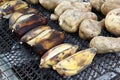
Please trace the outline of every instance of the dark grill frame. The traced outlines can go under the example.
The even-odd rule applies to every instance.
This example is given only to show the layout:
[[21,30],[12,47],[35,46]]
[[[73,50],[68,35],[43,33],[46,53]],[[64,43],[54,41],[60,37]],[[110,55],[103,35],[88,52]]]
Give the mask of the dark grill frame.
[[[70,77],[64,77],[60,76],[57,72],[51,69],[41,69],[39,68],[39,64],[40,58],[38,54],[34,53],[30,47],[25,44],[21,45],[19,44],[19,40],[15,35],[15,34],[10,31],[8,27],[9,27],[8,25],[9,21],[5,19],[1,19],[0,22],[0,60],[4,60],[4,57],[7,61],[3,64],[5,64],[9,63],[11,66],[9,69],[13,71],[15,76],[19,78],[21,80],[109,80],[108,77],[111,80],[120,80],[120,54],[116,53],[113,53],[101,55],[96,55],[93,61],[93,62],[88,68],[74,76]],[[45,9],[42,6],[38,5],[34,5],[30,4],[30,7],[36,8],[38,10],[47,18],[48,23],[47,25],[51,26],[51,27],[60,31],[63,31],[65,34],[65,42],[75,44],[80,46],[80,50],[88,48],[89,41],[85,41],[81,39],[78,37],[78,33],[72,34],[64,32],[59,26],[58,23],[50,20],[49,17],[52,12]],[[101,35],[108,36],[115,36],[111,34],[104,29],[101,34]],[[98,16],[100,21],[104,16],[102,14],[95,11],[94,11]],[[0,64],[0,67],[4,65],[2,64]],[[6,72],[0,72],[3,74]],[[10,80],[9,78],[8,76],[8,80]],[[106,77],[103,76],[106,75]],[[111,79],[110,77],[111,75]]]

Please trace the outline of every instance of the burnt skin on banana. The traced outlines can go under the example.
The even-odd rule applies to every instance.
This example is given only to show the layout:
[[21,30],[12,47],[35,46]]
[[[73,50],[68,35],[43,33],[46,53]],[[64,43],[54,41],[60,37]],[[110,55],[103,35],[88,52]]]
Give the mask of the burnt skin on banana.
[[44,54],[41,58],[40,64],[40,68],[51,68],[51,67],[59,62],[64,59],[75,53],[77,51],[78,47],[77,45],[67,44],[69,43],[63,43],[65,44],[61,44],[52,48]]
[[52,28],[49,26],[39,26],[35,28],[26,33],[21,39],[21,41],[26,43],[27,42],[28,42],[33,39],[46,30],[48,30]]
[[9,1],[4,4],[1,6],[0,7],[0,18],[9,18],[10,17],[12,13],[16,12],[18,10],[24,9],[28,7],[28,4],[25,2],[21,0],[12,0],[14,1]]
[[77,74],[83,70],[92,63],[93,59],[96,54],[96,48],[88,48],[90,49],[83,50],[76,53],[71,56],[70,56],[67,58],[59,62],[55,65],[54,64],[53,69],[57,71],[60,75],[65,76],[72,76],[76,74]]
[[24,34],[32,29],[42,25],[45,25],[46,23],[46,18],[44,18],[41,14],[37,14],[31,13],[30,14],[26,14],[19,17],[15,23],[15,24],[12,25],[12,27],[10,27],[14,33],[15,33],[20,37],[24,35]]
[[26,9],[22,9],[17,11],[12,14],[9,20],[9,27],[13,27],[12,26],[20,16],[31,13],[38,13],[38,11],[36,9],[32,8],[24,8]]
[[[59,45],[60,44],[64,41],[64,33],[53,29],[49,30],[47,30],[39,35],[38,34],[38,38],[37,36],[36,39],[33,40],[33,41],[29,41],[28,44],[33,45],[34,50],[38,53],[38,54],[43,55],[43,53],[55,46]],[[34,40],[35,40],[35,44],[34,41]]]

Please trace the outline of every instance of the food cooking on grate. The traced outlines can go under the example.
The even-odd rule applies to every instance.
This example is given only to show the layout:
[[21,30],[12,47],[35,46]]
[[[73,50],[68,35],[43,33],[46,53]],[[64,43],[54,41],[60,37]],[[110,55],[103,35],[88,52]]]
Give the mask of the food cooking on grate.
[[33,4],[38,4],[39,2],[39,0],[25,0]]
[[118,9],[114,9],[110,11],[107,15],[105,19],[105,25],[108,31],[113,34],[117,36],[120,36],[120,8],[116,8]]
[[79,1],[77,2],[82,2],[82,0],[39,0],[40,3],[44,8],[49,9],[55,9],[57,5],[63,1],[70,1],[74,2]]
[[32,8],[27,8],[19,10],[18,11],[12,14],[9,20],[9,27],[13,27],[12,26],[20,16],[30,13],[38,13],[38,11],[36,9]]
[[72,9],[70,10],[66,10],[59,18],[59,24],[61,28],[67,32],[72,33],[74,33],[78,31],[79,26],[84,19],[90,19],[97,20],[97,17],[95,13],[91,12],[81,12],[80,10],[76,9]]
[[[54,14],[52,14],[52,16],[51,16],[51,20],[57,20],[61,14],[62,15],[64,11],[68,9],[79,9],[80,11],[88,12],[88,11],[91,11],[91,9],[92,8],[89,2],[70,2],[70,1],[63,1],[55,8],[55,10],[54,10]],[[54,16],[56,16],[57,18],[54,18]],[[53,15],[55,15],[53,16]]]
[[100,36],[96,36],[98,37],[94,37],[91,41],[89,47],[93,48],[91,47],[93,47],[97,49],[97,54],[101,54],[113,52],[120,52],[120,38],[108,37]]
[[59,45],[59,44],[63,43],[64,39],[64,33],[53,29],[49,29],[51,30],[47,30],[38,35],[35,39],[35,43],[33,45],[34,52],[35,50],[38,54],[43,55],[43,53],[55,46]]
[[0,6],[1,6],[7,2],[12,0],[0,0]]
[[[26,33],[21,39],[21,41],[29,44],[29,45],[33,46],[33,45],[35,41],[34,42],[35,38],[36,37],[40,34],[46,30],[50,30],[52,28],[48,26],[39,26],[35,28]],[[31,40],[32,40],[32,41],[31,42]],[[30,44],[29,43],[30,41]]]
[[83,70],[92,63],[92,61],[96,53],[96,49],[95,48],[91,48],[89,49],[83,50],[78,52],[74,54],[59,62],[55,65],[53,67],[54,71],[55,70],[60,74],[64,76],[72,76],[78,73]]
[[30,14],[21,15],[15,22],[11,27],[10,25],[10,29],[14,32],[19,36],[21,37],[22,36],[27,32],[34,28],[39,26],[47,24],[46,23],[46,18],[44,18],[41,14],[29,13]]
[[105,20],[104,19],[100,21],[101,22],[94,20],[90,19],[86,19],[82,21],[79,27],[79,34],[80,38],[84,39],[84,40],[93,38],[94,37],[100,35],[101,31],[104,26],[104,25]]
[[40,68],[51,68],[51,67],[59,62],[64,59],[75,53],[77,51],[78,47],[77,45],[67,44],[69,43],[63,43],[65,44],[61,44],[52,48],[43,55],[40,62]]
[[101,12],[105,15],[107,15],[108,12],[114,9],[119,8],[120,8],[120,0],[109,0],[105,2],[104,3],[101,7]]
[[26,43],[32,47],[33,47],[33,48],[35,51],[36,52],[39,54],[41,54],[41,55],[48,50],[53,47],[60,44],[64,41],[64,33],[50,28],[49,26],[39,26],[35,28],[30,31],[24,35],[21,39],[21,41]]
[[8,18],[12,15],[11,14],[19,10],[24,9],[28,7],[28,4],[25,2],[21,0],[15,0],[13,1],[9,1],[4,4],[5,5],[0,6],[0,18]]
[[94,8],[98,11],[101,11],[101,7],[104,2],[109,0],[90,0],[90,2],[93,8]]

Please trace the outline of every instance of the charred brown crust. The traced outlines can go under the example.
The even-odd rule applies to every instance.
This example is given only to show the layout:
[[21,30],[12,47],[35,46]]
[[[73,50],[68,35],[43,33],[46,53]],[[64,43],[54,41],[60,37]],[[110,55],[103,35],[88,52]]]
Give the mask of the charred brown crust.
[[64,41],[64,33],[60,32],[55,30],[47,39],[44,39],[37,43],[33,46],[35,51],[36,51],[38,54],[43,55],[44,51],[45,52],[51,48],[60,44]]
[[[22,42],[27,42],[38,36],[39,34],[46,30],[51,29],[49,26],[41,26],[37,27],[31,30],[24,35],[21,39]],[[42,30],[40,31],[38,33],[38,30]],[[37,33],[33,33],[36,31],[37,31]]]
[[28,5],[26,2],[25,2],[21,0],[18,0],[14,1],[9,1],[5,3],[5,4],[0,7],[0,17],[6,16],[6,15],[14,12],[18,10],[23,9],[29,6]]
[[[46,24],[46,20],[42,15],[38,14],[34,14],[34,15],[28,18],[23,21],[19,22],[16,24],[16,28],[14,32],[21,37],[22,36],[27,32],[34,28],[39,27],[37,26],[45,25]],[[21,17],[22,17],[22,16],[21,15]]]

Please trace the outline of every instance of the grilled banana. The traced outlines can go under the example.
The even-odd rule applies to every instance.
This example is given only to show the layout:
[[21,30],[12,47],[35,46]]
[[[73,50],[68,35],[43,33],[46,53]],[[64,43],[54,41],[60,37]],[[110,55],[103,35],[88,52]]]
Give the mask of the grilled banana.
[[8,1],[12,1],[10,0],[0,0],[0,6],[1,6],[7,2]]
[[55,65],[53,67],[54,70],[57,70],[58,73],[64,76],[72,76],[78,73],[84,69],[89,65],[90,65],[96,53],[96,49],[95,48],[91,48],[89,49],[83,50],[74,54],[71,56],[70,56],[67,58],[61,61]]
[[22,42],[28,42],[33,39],[46,30],[52,29],[48,26],[40,26],[38,27],[33,29],[25,34],[21,39]]
[[28,5],[26,2],[25,2],[21,0],[16,0],[12,1],[9,1],[5,3],[5,4],[0,7],[0,18],[3,18],[1,17],[5,18],[9,18],[11,14],[18,10],[23,9],[29,6]]
[[34,50],[38,53],[42,55],[42,54],[51,48],[62,43],[64,40],[64,33],[51,29],[50,30],[46,30],[41,33],[33,39],[27,42],[27,44],[31,45],[32,47],[33,45]]
[[30,13],[38,13],[38,11],[36,9],[32,8],[24,8],[26,9],[19,10],[12,14],[9,20],[9,26],[12,27],[12,26],[20,16]]
[[79,46],[75,45],[65,43],[60,45],[59,45],[55,47],[54,47],[44,54],[41,59],[40,66],[42,68],[49,68],[56,64],[62,60],[75,53],[78,48],[78,47]]
[[31,14],[27,14],[20,16],[12,26],[10,26],[10,29],[12,29],[12,31],[18,34],[18,36],[22,37],[20,36],[22,36],[27,32],[34,28],[39,26],[44,25],[46,24],[46,20],[42,15],[38,14],[30,13]]

